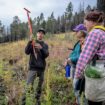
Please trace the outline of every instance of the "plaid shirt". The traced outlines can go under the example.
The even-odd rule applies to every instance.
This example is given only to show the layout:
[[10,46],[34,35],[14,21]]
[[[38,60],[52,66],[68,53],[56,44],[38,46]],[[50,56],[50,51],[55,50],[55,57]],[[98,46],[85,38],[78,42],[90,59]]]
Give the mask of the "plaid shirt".
[[77,63],[75,75],[75,77],[79,78],[80,77],[83,75],[83,72],[87,64],[91,61],[95,54],[97,54],[98,55],[100,59],[105,59],[105,32],[99,29],[93,29],[89,34],[84,45],[84,47],[80,55],[79,59]]

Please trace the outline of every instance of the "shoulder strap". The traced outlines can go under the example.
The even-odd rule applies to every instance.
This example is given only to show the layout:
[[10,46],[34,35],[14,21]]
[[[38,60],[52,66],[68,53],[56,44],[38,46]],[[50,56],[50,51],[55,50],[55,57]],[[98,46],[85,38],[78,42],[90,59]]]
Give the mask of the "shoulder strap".
[[105,27],[103,26],[94,26],[93,29],[99,29],[105,31]]
[[[93,58],[91,63],[92,63],[93,66],[97,65],[96,64],[96,60],[99,60],[99,58],[97,54],[95,54]],[[99,29],[104,31],[105,33],[105,27],[103,26],[94,26],[92,30],[95,29]],[[98,48],[98,50],[99,50],[99,49]]]
[[80,41],[76,42],[76,43],[73,48],[74,51],[75,48],[79,42]]

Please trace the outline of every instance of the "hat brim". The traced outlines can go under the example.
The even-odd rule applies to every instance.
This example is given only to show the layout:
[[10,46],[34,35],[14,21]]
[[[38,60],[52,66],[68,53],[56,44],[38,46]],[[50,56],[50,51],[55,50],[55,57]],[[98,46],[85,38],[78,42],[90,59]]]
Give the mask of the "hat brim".
[[80,30],[76,29],[73,29],[74,32],[78,32]]
[[45,36],[46,32],[45,31],[40,29],[41,30],[36,31],[38,32],[42,32]]

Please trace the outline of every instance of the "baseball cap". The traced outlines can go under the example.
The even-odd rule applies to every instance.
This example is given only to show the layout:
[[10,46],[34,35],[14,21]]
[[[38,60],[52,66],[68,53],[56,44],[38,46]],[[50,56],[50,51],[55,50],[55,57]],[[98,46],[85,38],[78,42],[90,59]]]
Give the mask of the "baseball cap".
[[42,32],[45,36],[46,33],[44,29],[42,28],[40,28],[40,30],[39,28],[37,32]]
[[76,27],[72,30],[76,32],[83,30],[81,31],[87,31],[86,26],[85,28],[84,24],[80,24],[76,26],[74,26]]

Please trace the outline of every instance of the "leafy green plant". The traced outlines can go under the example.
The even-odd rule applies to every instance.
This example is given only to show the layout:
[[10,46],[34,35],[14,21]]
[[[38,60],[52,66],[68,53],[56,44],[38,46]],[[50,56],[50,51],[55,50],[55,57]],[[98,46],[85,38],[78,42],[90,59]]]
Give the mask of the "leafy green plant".
[[101,72],[97,71],[98,70],[94,67],[90,65],[88,65],[86,70],[85,71],[86,76],[92,78],[101,78]]

